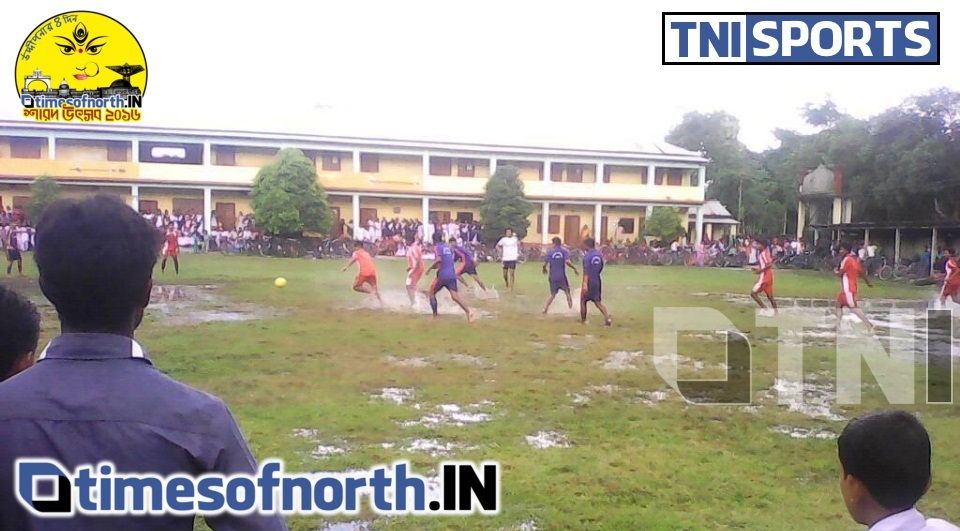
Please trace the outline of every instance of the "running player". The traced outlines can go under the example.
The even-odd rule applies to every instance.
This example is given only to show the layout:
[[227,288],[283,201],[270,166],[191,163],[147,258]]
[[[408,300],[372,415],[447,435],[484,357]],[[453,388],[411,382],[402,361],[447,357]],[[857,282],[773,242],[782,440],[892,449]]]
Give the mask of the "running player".
[[176,274],[179,275],[179,265],[178,260],[179,246],[178,235],[173,223],[170,223],[164,237],[164,241],[163,258],[161,264],[161,272],[164,273],[168,257],[172,258]]
[[597,249],[594,238],[586,238],[582,243],[587,252],[583,260],[583,276],[580,306],[581,322],[585,324],[587,313],[587,303],[592,301],[604,316],[606,326],[612,326],[612,319],[602,301],[602,288],[601,275],[604,265],[603,257]]
[[358,292],[375,295],[380,304],[381,308],[385,306],[378,289],[377,276],[377,271],[372,257],[363,247],[362,241],[355,241],[354,246],[355,250],[350,261],[342,268],[341,272],[344,272],[355,263],[359,265],[359,270],[354,282],[353,289]]
[[457,238],[450,238],[449,243],[455,252],[455,260],[460,262],[461,264],[457,271],[459,281],[465,286],[469,286],[468,282],[463,277],[463,275],[470,275],[482,290],[486,293],[487,289],[479,276],[474,256],[472,252],[466,244],[457,246]]
[[498,241],[497,246],[500,249],[503,272],[503,277],[508,291],[513,291],[515,284],[515,275],[518,259],[519,261],[519,241],[513,232],[509,227],[505,232],[505,236]]
[[773,294],[773,262],[768,243],[766,240],[760,239],[753,242],[753,246],[757,250],[758,266],[751,268],[753,272],[759,274],[759,278],[751,292],[751,296],[757,303],[761,309],[767,309],[758,294],[764,293],[768,299],[774,311],[774,316],[779,315],[777,304]]
[[426,272],[437,269],[437,276],[431,285],[429,290],[426,294],[429,299],[434,318],[438,317],[438,301],[436,295],[442,289],[446,289],[454,301],[463,309],[469,322],[473,322],[473,315],[458,293],[458,278],[455,263],[455,251],[451,246],[444,244],[440,233],[435,233],[434,239],[435,245],[436,260]]
[[23,265],[21,252],[19,246],[18,238],[19,230],[19,222],[15,222],[4,229],[6,230],[0,233],[0,243],[5,249],[7,256],[8,263],[7,270],[7,274],[11,275],[14,262],[16,262],[19,276],[23,276]]
[[872,287],[865,271],[856,254],[852,252],[851,243],[843,242],[840,247],[839,254],[841,258],[841,264],[834,272],[841,277],[841,290],[837,297],[836,304],[837,323],[836,327],[839,332],[844,307],[848,307],[866,326],[871,333],[874,327],[859,307],[857,298],[858,288],[858,278],[862,276],[868,287]]
[[406,252],[408,260],[407,274],[406,279],[406,288],[412,307],[416,305],[416,295],[417,285],[424,272],[424,267],[422,257],[422,247],[419,237],[413,236],[407,239],[407,248]]
[[951,247],[945,250],[947,257],[945,265],[945,276],[940,295],[940,306],[944,306],[948,297],[955,303],[960,304],[958,300],[958,295],[960,295],[960,266],[958,266],[955,249]]
[[579,270],[571,263],[569,252],[562,247],[562,240],[558,237],[554,237],[552,241],[555,247],[546,253],[542,271],[544,275],[548,274],[548,265],[549,267],[549,284],[551,294],[547,301],[542,313],[546,315],[559,290],[564,292],[566,296],[569,308],[573,309],[573,302],[569,283],[566,273],[566,268],[569,267],[574,271],[575,275],[579,275]]

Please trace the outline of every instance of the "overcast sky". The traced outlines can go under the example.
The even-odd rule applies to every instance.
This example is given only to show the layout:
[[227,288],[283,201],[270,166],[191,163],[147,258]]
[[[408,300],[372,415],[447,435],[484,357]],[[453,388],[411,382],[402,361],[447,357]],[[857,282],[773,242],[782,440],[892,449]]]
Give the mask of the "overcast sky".
[[[170,0],[162,3],[100,0],[75,4],[115,17],[137,36],[148,61],[148,77],[142,125],[216,128],[503,142],[572,141],[588,138],[590,142],[661,141],[686,112],[725,110],[741,119],[741,139],[754,150],[774,146],[774,128],[802,129],[802,105],[831,98],[845,111],[866,118],[915,94],[942,86],[960,90],[960,9],[955,1],[916,0],[908,4],[912,11],[941,11],[941,66],[661,66],[661,11],[768,11],[777,8],[796,11],[903,10],[903,1],[754,1],[674,0],[559,2],[510,0],[450,1],[273,0],[245,3]],[[73,6],[57,2],[10,2],[0,20],[0,48],[12,63],[29,30],[49,17]],[[0,118],[22,118],[12,81],[7,80],[7,95],[0,98]]]

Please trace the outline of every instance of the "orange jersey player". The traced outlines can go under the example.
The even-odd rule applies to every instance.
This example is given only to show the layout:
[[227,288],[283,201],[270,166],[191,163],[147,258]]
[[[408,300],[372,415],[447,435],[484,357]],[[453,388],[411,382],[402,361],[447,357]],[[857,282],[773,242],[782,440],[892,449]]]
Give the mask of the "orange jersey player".
[[168,257],[171,258],[174,264],[175,272],[178,276],[179,272],[178,253],[179,255],[179,237],[177,232],[173,223],[170,223],[164,236],[163,253],[162,251],[163,257],[161,264],[161,272],[164,273]]
[[947,255],[945,267],[945,276],[940,295],[940,303],[942,307],[945,304],[948,297],[956,303],[960,303],[957,296],[960,295],[960,265],[958,265],[955,249],[948,247],[945,251]]
[[758,261],[758,265],[752,270],[760,275],[751,292],[751,296],[762,309],[767,309],[759,296],[760,293],[764,293],[768,299],[773,309],[775,316],[779,314],[777,304],[773,294],[773,260],[769,248],[768,241],[760,239],[753,242],[753,246],[757,251]]
[[414,237],[407,240],[407,253],[408,267],[407,265],[406,287],[410,300],[411,306],[415,306],[416,300],[417,285],[424,273],[424,268],[422,254],[422,246],[419,238]]
[[359,270],[354,282],[353,289],[358,292],[375,295],[381,306],[384,307],[384,303],[378,289],[377,272],[372,256],[364,249],[362,241],[354,241],[354,247],[355,249],[351,259],[344,267],[341,271],[343,272],[355,263],[359,265]]
[[837,329],[839,331],[843,308],[847,306],[867,327],[868,331],[873,331],[873,326],[858,305],[858,280],[861,276],[868,286],[872,287],[865,270],[856,254],[852,250],[851,244],[844,242],[841,246],[839,253],[841,257],[841,264],[834,272],[841,277],[841,290],[836,299]]

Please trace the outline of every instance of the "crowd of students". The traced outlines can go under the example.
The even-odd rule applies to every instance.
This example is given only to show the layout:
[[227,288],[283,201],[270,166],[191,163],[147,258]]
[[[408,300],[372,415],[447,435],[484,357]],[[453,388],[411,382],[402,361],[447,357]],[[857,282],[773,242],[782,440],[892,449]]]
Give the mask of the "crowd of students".
[[[42,292],[57,311],[61,332],[38,355],[41,318],[33,302],[0,285],[0,428],[0,529],[89,530],[193,531],[194,516],[177,514],[97,516],[79,513],[71,518],[40,518],[16,501],[15,462],[23,457],[54,459],[69,469],[109,461],[122,473],[184,474],[196,477],[209,473],[257,475],[258,465],[228,407],[219,399],[174,380],[153,366],[145,348],[134,338],[149,302],[160,241],[157,228],[113,196],[100,195],[85,199],[63,199],[51,206],[37,227],[35,255]],[[960,531],[945,520],[926,519],[915,507],[931,486],[932,444],[928,433],[915,416],[903,411],[877,411],[849,421],[836,442],[840,468],[840,491],[852,519],[874,531]],[[287,530],[281,514],[222,514],[205,517],[212,530]],[[556,267],[570,267],[561,252]]]

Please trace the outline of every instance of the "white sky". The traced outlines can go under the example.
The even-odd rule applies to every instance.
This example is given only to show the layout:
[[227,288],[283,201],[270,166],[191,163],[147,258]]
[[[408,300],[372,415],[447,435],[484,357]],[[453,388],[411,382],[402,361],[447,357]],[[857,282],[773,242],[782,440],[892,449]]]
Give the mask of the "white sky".
[[[96,10],[118,19],[137,36],[146,54],[149,76],[141,125],[281,131],[511,143],[525,141],[660,141],[687,111],[726,110],[741,119],[741,139],[754,150],[774,146],[774,128],[802,129],[801,106],[830,97],[845,111],[866,118],[915,94],[942,86],[960,90],[960,8],[955,0],[857,1],[792,0],[788,2],[680,0],[550,2],[513,0],[455,1],[272,0],[252,2],[90,0],[81,3],[9,2],[0,21],[0,47],[12,63],[28,32],[48,17],[71,8]],[[941,11],[941,66],[661,66],[661,11],[769,11],[777,9],[798,11]],[[0,119],[23,119],[11,80],[0,100]]]

